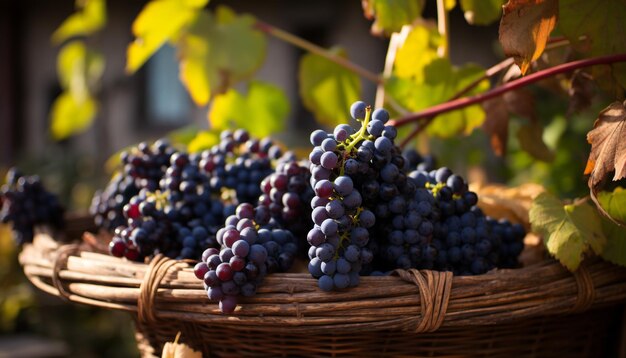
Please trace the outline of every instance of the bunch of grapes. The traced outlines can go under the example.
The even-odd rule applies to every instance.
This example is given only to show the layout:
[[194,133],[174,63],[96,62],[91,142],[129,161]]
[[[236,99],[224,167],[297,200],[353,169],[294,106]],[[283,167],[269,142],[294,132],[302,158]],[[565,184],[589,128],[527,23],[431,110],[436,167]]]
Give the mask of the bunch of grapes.
[[124,206],[123,213],[126,220],[126,226],[117,228],[110,246],[111,253],[116,256],[123,256],[132,260],[139,260],[160,252],[169,257],[181,259],[199,258],[202,251],[207,247],[218,247],[215,237],[217,225],[223,218],[224,207],[219,200],[214,200],[211,194],[208,177],[199,170],[199,157],[181,152],[175,152],[170,155],[170,162],[164,174],[158,181],[159,189],[154,191],[144,188]]
[[475,193],[468,190],[468,186],[462,177],[454,173],[446,166],[429,172],[419,169],[409,173],[409,177],[413,179],[419,190],[429,192],[432,196],[440,216],[440,220],[435,227],[432,245],[436,251],[436,261],[434,268],[441,270],[449,270],[459,275],[470,275],[481,274],[497,267],[510,267],[516,265],[518,256],[523,248],[523,240],[525,233],[521,225],[517,224],[512,225],[506,220],[499,222],[485,216],[477,206],[478,197]]
[[356,102],[351,108],[351,116],[362,124],[358,131],[347,125],[338,125],[331,134],[317,129],[310,136],[314,147],[309,156],[311,163],[311,183],[317,195],[311,201],[314,225],[306,237],[309,243],[309,272],[317,279],[322,290],[340,289],[358,284],[358,276],[389,271],[398,268],[450,270],[458,274],[481,274],[493,268],[514,266],[523,245],[524,230],[521,226],[489,219],[475,206],[478,198],[475,193],[468,191],[466,182],[447,168],[436,169],[433,157],[423,157],[413,151],[402,153],[394,144],[396,129],[385,124],[390,115],[383,109],[373,111],[362,102]]
[[289,231],[271,227],[269,210],[263,206],[254,207],[248,203],[243,203],[238,206],[235,214],[228,217],[225,221],[224,227],[219,229],[216,237],[222,249],[209,248],[203,252],[201,261],[194,268],[195,277],[203,280],[208,297],[214,301],[219,301],[220,310],[225,313],[233,312],[237,304],[237,299],[239,295],[247,297],[254,295],[258,286],[267,274],[280,271],[287,271],[293,263],[298,249],[296,239]]
[[89,212],[94,216],[95,224],[99,227],[112,231],[126,222],[123,212],[124,206],[129,203],[132,197],[138,194],[141,189],[146,189],[153,192],[159,188],[159,183],[170,163],[170,157],[176,150],[165,140],[161,139],[151,145],[144,142],[126,151],[122,152],[120,156],[123,167],[122,171],[115,174],[104,190],[96,193],[93,198]]
[[311,210],[310,203],[314,194],[309,182],[311,174],[309,170],[306,166],[298,164],[295,160],[285,160],[277,165],[275,172],[271,174],[261,181],[260,188],[262,193],[258,199],[258,205],[268,207],[271,217],[282,227],[299,237],[303,236],[308,229],[310,222]]
[[47,191],[38,176],[24,176],[15,168],[11,168],[7,174],[6,179],[6,183],[0,190],[0,221],[3,223],[12,223],[13,235],[15,241],[20,245],[29,242],[33,240],[35,227],[39,225],[47,225],[55,229],[62,229],[64,225],[64,209],[55,195]]
[[271,159],[280,159],[282,153],[281,149],[268,138],[260,140],[250,137],[249,133],[241,128],[233,132],[226,130],[220,134],[220,143],[201,153],[200,168],[211,177],[210,182],[213,193],[221,193],[226,190],[234,191],[238,203],[252,203],[256,201],[261,193],[259,186],[260,182],[273,171]]

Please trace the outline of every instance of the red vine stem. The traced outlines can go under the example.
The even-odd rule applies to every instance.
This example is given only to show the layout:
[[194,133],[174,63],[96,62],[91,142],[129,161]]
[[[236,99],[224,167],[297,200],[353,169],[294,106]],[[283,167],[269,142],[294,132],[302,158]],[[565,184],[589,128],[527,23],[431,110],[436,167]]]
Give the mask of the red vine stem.
[[494,89],[478,95],[461,98],[433,106],[425,110],[402,117],[396,120],[390,121],[390,124],[399,127],[409,124],[418,120],[436,116],[443,113],[462,108],[485,101],[489,99],[497,97],[505,93],[555,75],[572,71],[576,69],[603,64],[608,64],[626,61],[626,53],[618,54],[575,61],[569,62],[546,69],[509,82]]

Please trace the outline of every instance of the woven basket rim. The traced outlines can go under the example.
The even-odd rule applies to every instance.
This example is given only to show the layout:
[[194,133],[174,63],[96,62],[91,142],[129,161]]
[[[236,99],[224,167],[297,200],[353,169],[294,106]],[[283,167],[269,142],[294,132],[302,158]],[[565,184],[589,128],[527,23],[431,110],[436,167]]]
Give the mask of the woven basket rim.
[[434,331],[440,327],[490,325],[534,317],[576,313],[599,307],[626,303],[626,269],[601,260],[587,260],[573,275],[552,258],[518,269],[498,269],[479,276],[460,276],[429,270],[397,270],[393,276],[362,277],[360,286],[343,291],[326,293],[318,289],[316,280],[305,274],[292,273],[268,275],[254,297],[242,299],[234,314],[223,315],[216,304],[208,300],[202,282],[195,277],[191,263],[158,257],[148,264],[131,262],[127,260],[88,251],[78,245],[59,245],[48,234],[37,234],[34,242],[23,247],[19,260],[28,279],[38,288],[50,294],[83,304],[131,312],[143,324],[173,319],[208,324],[228,325],[251,331],[293,332],[297,331],[316,332],[331,327],[348,331],[398,330],[419,332]]

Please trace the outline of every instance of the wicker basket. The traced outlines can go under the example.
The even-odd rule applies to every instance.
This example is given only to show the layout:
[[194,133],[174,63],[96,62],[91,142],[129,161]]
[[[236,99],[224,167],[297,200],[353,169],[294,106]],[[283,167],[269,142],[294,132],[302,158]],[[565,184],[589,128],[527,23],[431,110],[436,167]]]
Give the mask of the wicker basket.
[[216,304],[209,301],[200,281],[195,278],[190,263],[156,257],[149,264],[135,263],[91,251],[78,245],[59,245],[46,234],[38,234],[33,244],[25,245],[19,259],[26,274],[33,284],[42,290],[75,302],[129,312],[135,319],[139,350],[146,357],[159,355],[165,342],[173,340],[177,332],[182,332],[181,341],[209,356],[413,356],[450,357],[468,356],[493,357],[600,357],[619,354],[624,304],[626,300],[626,269],[599,260],[587,262],[573,275],[555,261],[547,260],[516,270],[496,270],[480,276],[455,277],[449,272],[399,270],[387,277],[362,277],[360,286],[341,292],[326,293],[319,290],[316,281],[306,274],[274,274],[267,277],[255,297],[242,300],[233,315],[220,314]]

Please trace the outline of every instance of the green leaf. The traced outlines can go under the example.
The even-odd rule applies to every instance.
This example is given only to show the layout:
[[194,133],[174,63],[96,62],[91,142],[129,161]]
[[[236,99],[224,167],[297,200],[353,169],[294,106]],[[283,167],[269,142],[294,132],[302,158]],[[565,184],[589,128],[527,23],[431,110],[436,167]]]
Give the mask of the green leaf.
[[239,16],[225,6],[220,6],[214,16],[207,12],[202,12],[186,34],[182,36],[179,43],[180,55],[180,74],[181,80],[186,87],[195,103],[199,105],[207,104],[212,94],[223,93],[236,82],[249,77],[255,73],[262,64],[265,58],[267,43],[265,35],[255,28],[256,21],[252,16],[245,14]]
[[[607,243],[601,255],[605,259],[619,265],[626,266],[626,228],[617,225],[613,222],[602,216],[602,224],[603,230],[607,238]],[[626,189],[619,187],[612,192],[599,192],[598,199],[605,211],[614,218],[626,223]]]
[[394,72],[396,76],[404,78],[412,78],[418,83],[424,81],[424,68],[433,61],[439,58],[437,49],[444,44],[445,40],[438,32],[436,26],[427,23],[423,23],[412,26],[411,30],[408,34],[404,42],[397,52],[394,64]]
[[[408,79],[393,77],[386,83],[386,89],[403,107],[415,112],[448,101],[460,91],[483,76],[485,71],[477,65],[469,64],[461,68],[456,68],[451,65],[449,60],[440,58],[433,61],[424,67],[421,75],[415,75]],[[481,126],[485,119],[485,113],[481,106],[475,105],[437,116],[427,129],[428,134],[446,138],[460,134],[469,134],[476,128]],[[486,91],[489,87],[488,80],[482,80],[476,87],[465,95],[470,95]]]
[[[351,104],[360,99],[361,85],[359,77],[352,72],[327,59],[315,54],[307,53],[301,57],[299,68],[299,90],[304,106],[314,114],[317,121],[326,126],[331,127],[347,121],[347,114]],[[340,56],[346,57],[345,51],[335,48],[330,51]]]
[[77,98],[70,93],[66,91],[56,98],[51,111],[51,132],[54,139],[59,140],[65,139],[70,136],[86,130],[91,124],[97,112],[97,103],[92,97],[88,96],[84,98]]
[[[364,0],[362,3],[366,18],[375,20],[371,28],[371,32],[376,35],[384,35],[388,36],[394,32],[399,32],[403,25],[410,24],[421,15],[424,5],[424,0]],[[447,5],[450,5],[450,0],[447,0]]]
[[200,11],[208,2],[208,0],[195,0],[191,1],[173,0],[152,0],[144,7],[132,24],[132,31],[136,38],[129,46],[127,50],[127,63],[126,68],[127,72],[132,73],[136,71],[166,42],[177,37],[182,29],[192,23]]
[[460,0],[460,4],[464,14],[465,18],[469,24],[476,25],[488,25],[500,19],[502,12],[502,5],[508,0]]
[[76,5],[77,11],[66,19],[55,31],[52,36],[52,42],[58,44],[74,36],[86,36],[98,31],[105,26],[107,17],[105,0],[77,0]]
[[602,252],[606,243],[606,238],[602,230],[601,220],[596,209],[585,201],[569,205],[563,205],[559,199],[548,193],[541,193],[533,202],[529,212],[529,216],[533,231],[543,235],[545,244],[549,252],[571,271],[575,271],[581,263],[584,254],[591,249],[598,255]]
[[[626,3],[622,0],[559,0],[559,27],[562,33],[567,37],[577,50],[591,56],[601,56],[626,52],[626,39],[624,35],[624,20],[626,16]],[[618,81],[622,87],[626,87],[626,76],[623,71],[626,67],[622,64],[612,66],[614,79]]]
[[199,131],[196,135],[189,143],[187,149],[191,153],[196,153],[204,150],[209,149],[215,144],[219,143],[219,131]]
[[286,118],[289,112],[289,100],[281,89],[271,84],[254,81],[249,84],[248,94],[244,96],[233,89],[216,97],[209,113],[209,119],[213,130],[220,130],[233,127],[243,128],[248,130],[254,137],[263,137],[283,130]]

